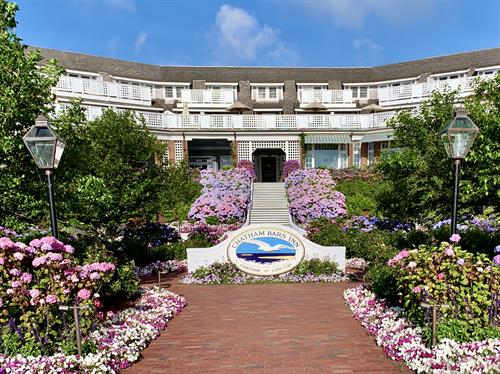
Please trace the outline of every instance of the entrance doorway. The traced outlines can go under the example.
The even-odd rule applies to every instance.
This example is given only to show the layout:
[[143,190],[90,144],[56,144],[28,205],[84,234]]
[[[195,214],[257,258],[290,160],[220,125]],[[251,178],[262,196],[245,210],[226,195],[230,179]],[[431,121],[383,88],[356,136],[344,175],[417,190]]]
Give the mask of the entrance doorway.
[[286,156],[284,151],[280,149],[258,149],[254,151],[252,156],[256,171],[257,179],[260,182],[280,182],[282,178],[283,164],[285,160]]
[[261,157],[260,162],[261,162],[262,178],[262,182],[276,182],[277,180],[277,158],[275,157]]

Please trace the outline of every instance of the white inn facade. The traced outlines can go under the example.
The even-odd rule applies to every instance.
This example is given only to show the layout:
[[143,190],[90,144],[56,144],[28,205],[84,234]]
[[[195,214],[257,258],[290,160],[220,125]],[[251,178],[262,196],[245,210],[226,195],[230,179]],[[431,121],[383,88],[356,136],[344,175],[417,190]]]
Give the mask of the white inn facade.
[[[385,122],[399,110],[416,107],[436,90],[458,89],[461,98],[472,94],[475,80],[490,78],[500,71],[500,48],[498,48],[368,68],[190,67],[155,66],[56,50],[39,49],[45,59],[56,58],[66,70],[55,88],[57,110],[63,108],[72,98],[81,97],[89,120],[99,117],[106,108],[135,111],[138,116],[142,116],[149,128],[159,140],[168,143],[168,158],[173,162],[188,159],[191,166],[213,169],[231,165],[233,155],[239,160],[253,160],[260,181],[280,181],[284,160],[304,160],[305,167],[325,166],[339,168],[353,166],[364,167],[375,162],[383,149],[388,147],[393,134]],[[247,107],[237,114],[227,110],[236,102]]]

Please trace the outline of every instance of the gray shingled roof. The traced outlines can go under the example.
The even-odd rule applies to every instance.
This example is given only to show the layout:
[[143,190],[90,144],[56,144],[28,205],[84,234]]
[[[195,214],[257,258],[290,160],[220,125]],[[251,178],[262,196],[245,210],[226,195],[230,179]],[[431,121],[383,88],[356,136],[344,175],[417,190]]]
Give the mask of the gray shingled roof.
[[163,82],[190,82],[194,80],[205,80],[209,82],[236,82],[240,81],[261,82],[282,82],[290,80],[300,83],[325,83],[329,81],[355,82],[372,82],[419,76],[424,73],[440,73],[466,69],[500,65],[500,48],[489,49],[399,63],[366,68],[324,68],[254,67],[195,67],[161,66],[145,64],[83,54],[36,47],[28,47],[39,49],[45,59],[56,58],[64,68],[91,72],[108,73],[115,76]]

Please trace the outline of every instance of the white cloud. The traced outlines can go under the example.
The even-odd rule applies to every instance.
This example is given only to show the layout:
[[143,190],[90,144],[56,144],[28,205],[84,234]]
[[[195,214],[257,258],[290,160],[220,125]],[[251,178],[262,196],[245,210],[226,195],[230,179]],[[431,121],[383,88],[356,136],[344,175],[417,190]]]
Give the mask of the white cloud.
[[135,42],[134,41],[134,46],[137,51],[140,51],[146,42],[149,35],[147,32],[143,31],[141,31],[137,36]]
[[234,64],[256,62],[260,64],[294,64],[299,60],[298,55],[281,41],[279,37],[279,32],[271,27],[265,25],[261,25],[256,18],[243,9],[235,7],[226,4],[221,6],[216,16],[213,35],[210,35],[211,39],[211,48],[217,63],[225,64],[230,63]]
[[399,25],[408,23],[421,22],[423,17],[432,13],[434,5],[431,0],[327,0],[321,1],[299,0],[306,8],[315,13],[332,18],[334,23],[338,27],[353,28],[358,29],[363,27],[369,17],[373,17],[384,23]]
[[383,47],[366,36],[365,38],[356,38],[351,41],[356,51],[355,56],[356,61],[358,66],[363,65],[373,65],[379,63],[384,49]]
[[369,38],[354,38],[352,42],[354,47],[359,50],[359,49],[366,48],[372,51],[382,51],[383,47],[378,44],[374,42]]

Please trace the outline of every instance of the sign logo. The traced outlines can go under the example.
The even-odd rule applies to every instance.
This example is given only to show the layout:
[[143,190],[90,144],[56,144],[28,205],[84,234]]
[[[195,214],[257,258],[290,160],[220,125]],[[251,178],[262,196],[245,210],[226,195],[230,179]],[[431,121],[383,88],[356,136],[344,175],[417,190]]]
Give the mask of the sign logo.
[[247,230],[234,237],[229,243],[227,249],[228,258],[237,268],[246,273],[259,276],[265,276],[276,275],[288,272],[295,268],[304,259],[305,248],[300,238],[291,232],[283,228],[264,227]]

